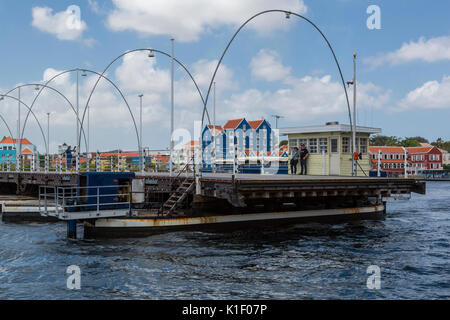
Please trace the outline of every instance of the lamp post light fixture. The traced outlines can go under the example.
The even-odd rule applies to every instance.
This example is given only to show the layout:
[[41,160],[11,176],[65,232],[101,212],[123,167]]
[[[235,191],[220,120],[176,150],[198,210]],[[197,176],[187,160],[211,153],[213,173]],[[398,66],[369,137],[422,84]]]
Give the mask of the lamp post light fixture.
[[[353,150],[352,152],[354,156],[356,152],[358,152],[356,144],[356,120],[357,122],[356,113],[356,86],[357,88],[356,79],[356,60],[357,54],[355,51],[353,54],[354,69],[353,86],[353,123],[352,134]],[[357,161],[353,155],[352,160],[352,176],[356,176],[357,174]]]
[[153,50],[149,50],[148,58],[149,57],[150,58],[154,58],[155,56],[153,52]]
[[276,129],[278,129],[278,120],[282,118],[284,118],[284,116],[278,115],[272,115],[272,118],[273,116],[276,120]]

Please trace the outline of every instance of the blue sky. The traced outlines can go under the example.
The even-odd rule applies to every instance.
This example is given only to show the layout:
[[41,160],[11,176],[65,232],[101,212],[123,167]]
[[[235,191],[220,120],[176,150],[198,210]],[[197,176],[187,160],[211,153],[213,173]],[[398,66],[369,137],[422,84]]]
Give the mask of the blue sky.
[[[198,0],[184,2],[151,0],[142,2],[133,0],[95,1],[22,1],[0,0],[0,10],[2,47],[0,59],[3,63],[0,75],[0,88],[3,93],[21,83],[42,82],[59,71],[75,68],[87,68],[101,72],[112,59],[127,50],[150,47],[170,52],[170,37],[175,37],[175,56],[190,69],[205,93],[216,61],[239,24],[255,13],[265,9],[286,9],[303,14],[319,26],[329,39],[341,64],[345,80],[351,80],[353,71],[352,52],[358,52],[358,124],[381,127],[384,134],[400,136],[420,135],[432,140],[438,137],[450,140],[448,121],[450,117],[450,2],[442,0],[434,1],[432,6],[428,1],[294,0],[266,1],[262,0],[232,1],[219,0],[208,3]],[[242,31],[233,43],[218,72],[217,85],[217,117],[219,125],[229,118],[245,117],[251,119],[266,118],[272,122],[271,114],[281,114],[280,126],[314,125],[333,120],[348,123],[347,110],[334,61],[322,38],[311,26],[295,17],[288,20],[282,14],[276,13],[257,18]],[[141,54],[130,55],[114,64],[107,74],[123,91],[134,113],[138,117],[138,93],[144,93],[144,145],[154,149],[167,147],[170,121],[170,60],[158,55],[152,60]],[[90,135],[91,149],[123,148],[136,149],[136,136],[126,106],[112,89],[102,82],[92,101]],[[51,149],[63,142],[74,144],[75,134],[74,116],[59,97],[46,92],[36,103],[36,115],[46,127],[46,112],[51,112]],[[201,104],[184,72],[177,67],[175,88],[176,128],[192,131],[196,120],[201,117]],[[0,111],[16,133],[17,103],[7,99],[0,103]],[[75,104],[75,78],[73,74],[52,83]],[[64,12],[71,4],[80,7],[81,27],[68,30],[64,20]],[[369,5],[378,5],[381,10],[381,30],[369,30],[365,24],[369,16],[365,11]],[[31,119],[25,135],[42,149],[43,142],[35,124]],[[80,104],[84,107],[89,90],[96,78],[91,76],[81,80]],[[24,89],[22,95],[24,102],[32,104],[34,88]],[[9,135],[2,123],[0,134]]]

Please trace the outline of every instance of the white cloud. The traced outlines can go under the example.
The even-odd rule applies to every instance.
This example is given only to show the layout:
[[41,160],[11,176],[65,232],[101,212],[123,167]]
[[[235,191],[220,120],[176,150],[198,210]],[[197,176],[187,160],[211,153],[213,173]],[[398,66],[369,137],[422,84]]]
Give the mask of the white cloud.
[[396,51],[372,57],[367,58],[363,61],[373,67],[377,67],[385,64],[396,65],[417,61],[432,62],[450,60],[450,36],[442,36],[440,37],[431,38],[427,40],[424,36],[420,38],[417,42],[411,41],[402,45],[401,48]]
[[255,58],[252,59],[250,64],[252,76],[258,79],[268,81],[276,81],[285,79],[290,73],[291,68],[283,66],[280,60],[279,56],[277,52],[264,49],[261,49]]
[[441,82],[437,81],[429,81],[425,83],[421,86],[409,92],[398,104],[398,111],[401,111],[413,109],[439,109],[450,108],[450,76],[444,76]]
[[101,10],[99,5],[97,1],[93,0],[88,0],[88,4],[90,8],[94,13],[99,14],[101,13]]
[[[331,76],[327,75],[323,77],[314,77],[308,76],[301,78],[289,77],[284,83],[284,88],[274,91],[262,91],[254,89],[247,90],[242,93],[233,94],[230,99],[225,100],[223,108],[219,111],[224,112],[222,120],[243,116],[253,119],[257,119],[264,117],[268,119],[274,114],[278,114],[285,117],[285,122],[296,123],[306,123],[312,121],[326,121],[337,115],[347,115],[347,106],[343,89],[341,83],[331,81]],[[375,85],[370,83],[359,83],[358,96],[360,102],[358,106],[359,109],[384,106],[390,100],[390,93]]]
[[[197,41],[202,34],[221,26],[238,26],[254,14],[266,9],[273,9],[274,3],[268,0],[248,0],[244,1],[236,0],[216,0],[212,1],[198,0],[183,1],[175,0],[150,0],[146,1],[136,0],[112,0],[115,7],[108,17],[107,24],[114,31],[132,30],[145,35],[168,35],[173,36],[180,42]],[[279,14],[274,13],[261,16],[247,26],[261,32],[267,32],[275,30],[288,28],[292,23]],[[276,8],[283,9],[302,14],[306,13],[307,8],[302,0],[277,0]]]
[[53,9],[48,7],[32,7],[32,26],[40,30],[41,31],[55,35],[59,40],[77,40],[81,39],[83,32],[88,28],[85,22],[81,20],[79,7],[75,6],[70,6],[64,11],[53,13]]
[[170,74],[168,70],[160,69],[156,67],[157,61],[157,57],[151,58],[148,57],[148,52],[143,51],[139,51],[124,55],[122,63],[116,70],[116,77],[120,82],[121,88],[128,91],[140,92],[149,91],[159,93],[164,93],[170,91]]

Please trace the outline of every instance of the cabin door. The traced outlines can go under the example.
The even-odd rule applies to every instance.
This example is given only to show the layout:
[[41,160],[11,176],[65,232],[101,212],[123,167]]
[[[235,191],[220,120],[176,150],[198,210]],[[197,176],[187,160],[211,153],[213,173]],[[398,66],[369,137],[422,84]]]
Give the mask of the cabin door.
[[332,175],[339,175],[340,173],[340,156],[338,146],[338,139],[336,138],[331,138],[330,141],[330,147],[331,145],[330,152],[330,158],[329,165],[330,163],[329,174]]

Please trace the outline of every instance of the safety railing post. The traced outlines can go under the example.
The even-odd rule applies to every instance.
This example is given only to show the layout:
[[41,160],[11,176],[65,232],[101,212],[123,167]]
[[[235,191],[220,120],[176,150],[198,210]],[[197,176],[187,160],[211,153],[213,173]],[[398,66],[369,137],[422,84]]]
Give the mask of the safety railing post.
[[118,172],[121,172],[122,171],[121,160],[121,154],[119,150],[118,153]]
[[80,171],[80,161],[79,154],[77,151],[76,155],[75,160],[76,158],[76,169],[75,167],[77,173],[78,172]]
[[100,168],[99,157],[98,153],[96,154],[95,163],[95,170],[96,172],[100,172]]
[[49,170],[49,157],[47,153],[45,156],[45,172],[47,173]]

